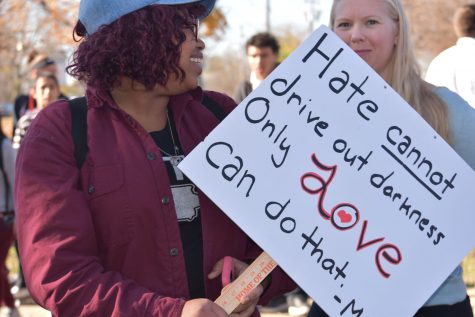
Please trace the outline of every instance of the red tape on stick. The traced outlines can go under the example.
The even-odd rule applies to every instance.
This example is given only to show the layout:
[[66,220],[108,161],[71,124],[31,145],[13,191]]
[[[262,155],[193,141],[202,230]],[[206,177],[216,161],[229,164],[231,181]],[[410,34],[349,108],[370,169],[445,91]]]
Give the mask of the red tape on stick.
[[233,258],[227,255],[224,259],[223,263],[222,276],[221,274],[222,286],[224,287],[231,283],[234,280],[235,276],[234,268],[233,263]]
[[215,301],[215,303],[219,305],[230,315],[240,303],[242,299],[261,283],[277,266],[277,264],[266,252],[262,252],[256,260],[250,264],[248,268],[234,281],[229,285]]

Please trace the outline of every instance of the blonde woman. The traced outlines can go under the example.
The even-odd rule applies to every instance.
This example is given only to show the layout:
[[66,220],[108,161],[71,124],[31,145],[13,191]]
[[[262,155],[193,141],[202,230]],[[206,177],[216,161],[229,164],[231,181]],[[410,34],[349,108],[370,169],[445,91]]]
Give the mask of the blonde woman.
[[[331,29],[381,76],[446,140],[471,167],[475,167],[475,112],[461,97],[445,88],[433,86],[422,80],[410,39],[408,23],[400,0],[335,0],[332,7],[330,22]],[[462,267],[457,267],[416,314],[417,317],[446,317],[450,316],[465,317],[473,316],[470,303],[462,277]],[[320,307],[314,304],[308,316],[315,317],[327,316]],[[387,307],[393,316],[397,312],[395,307]]]

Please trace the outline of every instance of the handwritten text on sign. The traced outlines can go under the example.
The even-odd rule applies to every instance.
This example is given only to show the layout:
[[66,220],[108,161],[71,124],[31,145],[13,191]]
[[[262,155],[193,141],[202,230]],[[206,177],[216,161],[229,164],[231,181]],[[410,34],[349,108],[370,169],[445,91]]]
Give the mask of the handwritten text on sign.
[[464,255],[475,245],[471,227],[475,219],[472,211],[475,199],[471,193],[475,179],[474,171],[371,69],[327,28],[320,27],[217,127],[179,166],[213,201],[255,241],[303,288],[332,316],[412,316],[457,265]]

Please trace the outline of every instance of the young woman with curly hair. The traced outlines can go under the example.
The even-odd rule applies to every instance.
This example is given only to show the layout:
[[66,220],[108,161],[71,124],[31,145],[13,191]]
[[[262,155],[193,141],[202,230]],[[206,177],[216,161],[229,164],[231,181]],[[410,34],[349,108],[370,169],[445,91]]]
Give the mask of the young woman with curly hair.
[[[233,257],[234,269],[239,275],[261,251],[242,231],[180,172],[175,165],[188,153],[219,123],[219,118],[201,103],[205,96],[213,100],[225,115],[236,106],[230,97],[214,92],[204,91],[198,86],[198,77],[202,71],[204,42],[198,37],[198,21],[209,13],[214,5],[215,0],[81,0],[78,23],[74,31],[81,41],[68,72],[86,84],[87,116],[87,153],[84,162],[78,170],[71,133],[71,113],[66,101],[57,101],[39,113],[23,141],[18,155],[16,195],[20,248],[27,284],[34,299],[57,316],[227,316],[224,310],[212,302],[222,292],[220,277],[224,255]],[[278,269],[264,285],[260,285],[241,302],[232,316],[258,316],[256,305],[296,286]]]

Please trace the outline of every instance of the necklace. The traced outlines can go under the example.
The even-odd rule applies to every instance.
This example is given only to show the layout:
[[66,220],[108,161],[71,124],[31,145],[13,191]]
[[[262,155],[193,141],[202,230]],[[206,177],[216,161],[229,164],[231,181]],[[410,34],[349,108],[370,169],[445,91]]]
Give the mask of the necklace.
[[166,112],[167,119],[167,123],[169,128],[170,134],[172,140],[174,152],[174,156],[160,147],[158,145],[158,147],[162,152],[168,156],[163,158],[165,162],[166,161],[169,160],[171,164],[175,167],[180,163],[184,156],[179,154],[179,148],[176,144],[173,131],[169,117],[168,108]]

